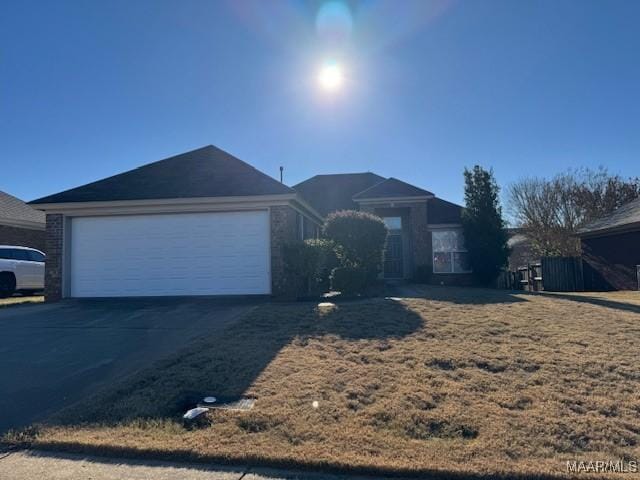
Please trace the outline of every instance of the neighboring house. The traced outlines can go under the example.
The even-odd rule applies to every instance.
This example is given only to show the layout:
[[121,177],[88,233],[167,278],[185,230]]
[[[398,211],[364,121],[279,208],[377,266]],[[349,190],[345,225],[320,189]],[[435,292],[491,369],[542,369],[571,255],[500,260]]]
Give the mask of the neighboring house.
[[47,237],[46,296],[49,301],[67,297],[109,297],[128,296],[288,294],[282,246],[287,243],[317,236],[324,217],[331,212],[344,209],[359,209],[381,216],[390,230],[385,257],[384,277],[388,279],[407,279],[419,272],[422,279],[428,275],[433,283],[469,284],[470,277],[460,222],[461,207],[436,197],[430,192],[393,178],[387,179],[371,173],[317,176],[290,188],[216,147],[208,146],[153,163],[92,183],[36,200],[31,205],[46,212]]
[[509,261],[509,270],[515,271],[520,267],[525,267],[530,264],[539,263],[540,261],[540,256],[535,254],[531,240],[521,228],[511,228],[507,229],[509,237],[508,244],[510,250]]
[[347,209],[355,209],[373,213],[383,218],[389,230],[385,255],[383,276],[387,279],[409,279],[415,276],[423,279],[428,276],[430,282],[441,284],[471,284],[471,278],[461,225],[461,215],[462,207],[438,198],[431,192],[394,178],[387,178],[368,172],[351,174],[317,175],[292,187],[314,208],[324,216],[332,212]]
[[4,192],[0,191],[0,245],[9,245],[31,247],[44,251],[45,247],[45,214],[33,208],[17,198]]
[[272,294],[285,294],[283,244],[315,234],[323,219],[295,191],[218,148],[209,146],[153,163],[95,182],[36,200],[31,205],[46,212],[47,248],[45,295],[48,301],[69,297]]
[[634,290],[638,288],[637,267],[640,263],[640,199],[637,199],[619,208],[610,214],[587,225],[578,231],[581,242],[583,259],[586,267],[584,272],[585,290]]

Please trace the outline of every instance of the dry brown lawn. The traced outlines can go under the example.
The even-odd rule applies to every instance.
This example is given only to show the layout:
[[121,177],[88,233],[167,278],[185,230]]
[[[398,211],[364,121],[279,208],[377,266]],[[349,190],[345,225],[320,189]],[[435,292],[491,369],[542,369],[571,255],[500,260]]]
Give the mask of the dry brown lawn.
[[[129,379],[43,425],[11,438],[27,439],[40,447],[207,460],[369,471],[451,475],[458,474],[548,476],[565,474],[567,460],[640,460],[640,294],[529,295],[490,290],[437,287],[411,287],[403,298],[376,299],[319,308],[312,304],[272,304],[259,307],[220,337],[204,339],[183,353]],[[180,415],[203,392],[221,396],[250,395],[258,398],[254,410],[244,413],[212,412],[201,427],[190,429],[181,424]]]

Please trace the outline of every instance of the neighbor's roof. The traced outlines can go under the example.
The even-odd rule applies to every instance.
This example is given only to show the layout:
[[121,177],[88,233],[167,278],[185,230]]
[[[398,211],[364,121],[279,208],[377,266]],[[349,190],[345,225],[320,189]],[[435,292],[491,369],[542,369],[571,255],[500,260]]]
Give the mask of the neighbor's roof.
[[370,172],[360,173],[317,175],[292,187],[313,207],[322,215],[325,216],[334,211],[352,209],[357,209],[357,206],[353,200],[354,195],[372,186],[385,180],[385,178]]
[[430,192],[392,177],[372,186],[365,190],[360,192],[353,196],[353,199],[357,201],[359,200],[383,198],[410,197],[422,197],[426,196],[430,197],[435,196]]
[[7,193],[0,191],[0,224],[19,227],[24,226],[40,227],[44,228],[45,222],[45,216],[44,212],[38,211],[31,207],[21,200]]
[[83,202],[209,197],[226,197],[268,195],[294,193],[292,189],[219,148],[210,145],[198,149],[142,166],[126,172],[75,188],[35,200],[32,204]]
[[585,236],[603,233],[610,233],[615,231],[624,230],[633,226],[640,228],[640,197],[618,208],[610,214],[605,216],[586,225],[582,228],[578,230],[578,235]]

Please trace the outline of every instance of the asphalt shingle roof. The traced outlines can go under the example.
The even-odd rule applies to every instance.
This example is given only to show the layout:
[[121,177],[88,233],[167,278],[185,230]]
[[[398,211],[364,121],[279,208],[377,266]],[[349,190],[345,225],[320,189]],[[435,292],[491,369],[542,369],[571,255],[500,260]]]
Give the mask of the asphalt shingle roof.
[[7,223],[16,223],[24,222],[45,224],[45,216],[44,212],[38,211],[31,207],[21,200],[5,192],[0,191],[0,224]]
[[292,187],[315,209],[322,215],[325,216],[334,211],[344,210],[357,209],[357,205],[353,200],[354,195],[372,186],[385,180],[385,178],[370,172],[361,173],[317,175]]
[[374,198],[412,197],[425,196],[434,196],[431,192],[425,190],[392,177],[374,185],[369,188],[353,196],[354,200],[360,200]]
[[219,148],[211,145],[141,166],[132,170],[94,182],[35,200],[31,204],[82,202],[210,197],[252,196],[295,193],[292,189]]
[[578,235],[585,234],[589,234],[602,231],[602,232],[619,229],[631,225],[636,224],[640,225],[640,197],[618,208],[610,214],[605,216],[586,225],[578,231]]
[[463,207],[461,206],[436,197],[429,200],[428,203],[428,220],[430,224],[445,224],[460,223]]

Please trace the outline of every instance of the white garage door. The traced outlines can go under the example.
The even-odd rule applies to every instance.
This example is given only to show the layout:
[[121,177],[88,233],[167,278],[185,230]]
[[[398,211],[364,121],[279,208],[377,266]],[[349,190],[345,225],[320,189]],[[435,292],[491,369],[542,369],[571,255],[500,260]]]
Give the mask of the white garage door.
[[133,296],[266,294],[270,291],[269,215],[267,211],[196,213],[72,218],[71,227],[70,289],[72,297],[100,297]]

